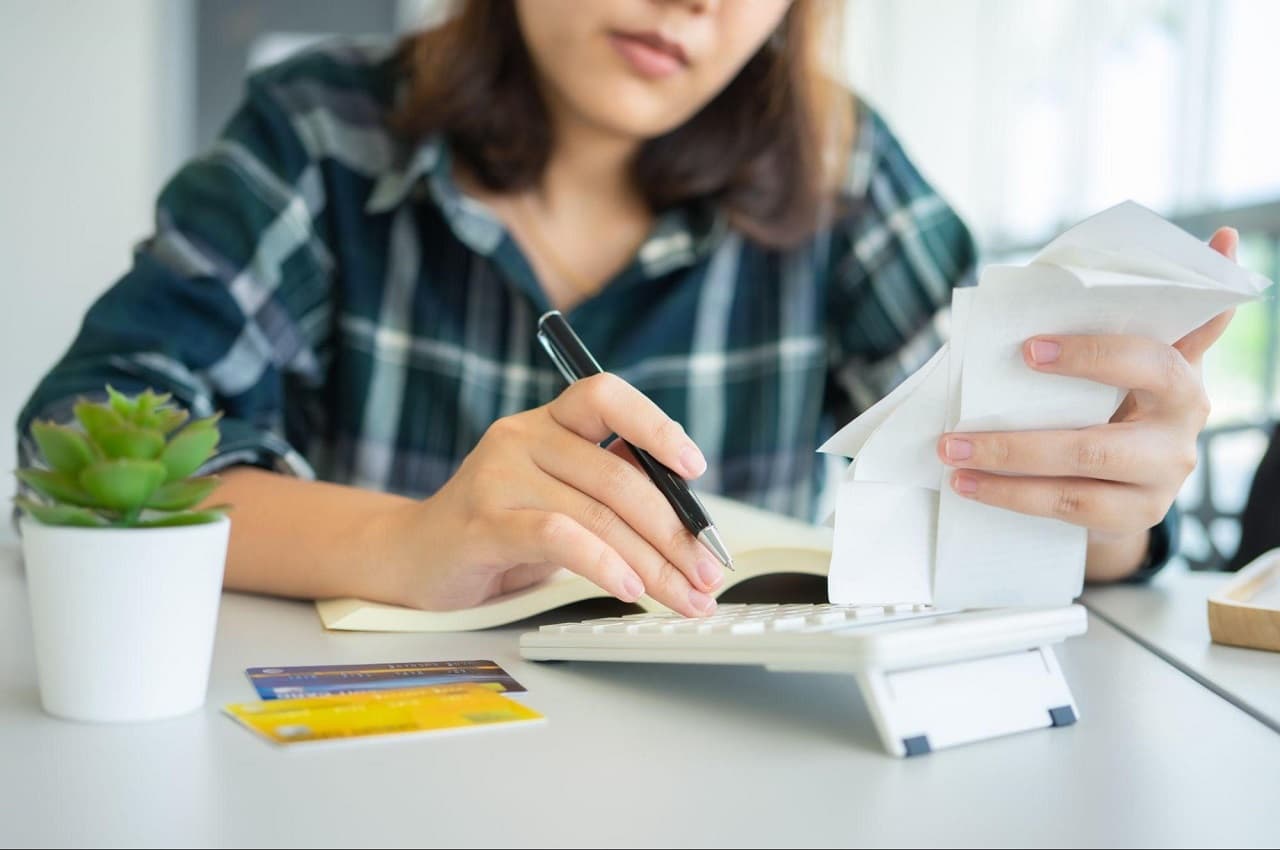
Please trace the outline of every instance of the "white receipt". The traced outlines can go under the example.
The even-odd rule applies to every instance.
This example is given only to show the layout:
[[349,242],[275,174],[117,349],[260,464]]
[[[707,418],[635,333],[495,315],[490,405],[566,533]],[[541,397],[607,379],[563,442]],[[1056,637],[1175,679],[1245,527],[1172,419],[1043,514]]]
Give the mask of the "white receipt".
[[1035,372],[1023,362],[1022,346],[1029,337],[1046,334],[1136,334],[1172,343],[1222,311],[1258,297],[1271,281],[1239,266],[1144,207],[1128,201],[1089,218],[1054,240],[1027,265],[985,267],[977,287],[953,292],[951,341],[891,394],[843,428],[819,450],[855,459],[839,484],[829,591],[831,602],[849,604],[900,602],[930,603],[943,607],[1052,606],[1068,604],[1082,590],[1087,532],[1078,526],[992,507],[955,495],[948,484],[952,470],[937,459],[935,446],[943,431],[1076,429],[1106,423],[1123,399],[1123,391],[1090,381]]

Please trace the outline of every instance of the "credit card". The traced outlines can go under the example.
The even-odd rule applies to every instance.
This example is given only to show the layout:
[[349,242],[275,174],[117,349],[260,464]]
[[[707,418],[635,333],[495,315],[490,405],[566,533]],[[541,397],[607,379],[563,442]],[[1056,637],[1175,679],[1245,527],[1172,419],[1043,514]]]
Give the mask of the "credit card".
[[490,689],[502,692],[523,692],[527,690],[492,660],[465,660],[371,664],[248,668],[246,673],[262,700],[269,700],[328,695],[470,683],[487,685]]
[[223,710],[239,723],[263,738],[280,745],[292,745],[467,730],[524,724],[545,720],[538,712],[484,685],[462,684],[405,690],[372,692],[321,697],[308,697],[226,705]]

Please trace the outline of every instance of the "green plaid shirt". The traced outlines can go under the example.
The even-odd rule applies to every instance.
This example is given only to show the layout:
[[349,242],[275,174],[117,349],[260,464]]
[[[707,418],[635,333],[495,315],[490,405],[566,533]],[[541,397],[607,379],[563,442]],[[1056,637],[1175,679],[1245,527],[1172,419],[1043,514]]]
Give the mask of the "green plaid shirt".
[[[31,463],[34,448],[25,430],[34,417],[65,419],[76,396],[99,396],[106,383],[131,393],[148,386],[171,393],[198,416],[224,409],[224,441],[208,470],[241,463],[421,497],[440,488],[494,420],[549,402],[563,385],[535,338],[536,318],[551,307],[521,249],[492,214],[460,193],[451,178],[449,146],[439,137],[411,147],[392,135],[385,120],[399,82],[388,49],[336,43],[252,76],[245,101],[213,148],[178,172],[159,198],[155,234],[138,247],[132,269],[91,308],[70,350],[40,384],[18,421],[21,462]],[[808,243],[789,252],[763,248],[731,229],[711,206],[664,211],[629,266],[566,317],[604,366],[636,386],[685,426],[710,461],[702,488],[812,519],[824,475],[819,442],[921,365],[941,343],[937,318],[974,266],[974,245],[961,222],[920,176],[877,115],[861,103],[847,182],[850,212]]]

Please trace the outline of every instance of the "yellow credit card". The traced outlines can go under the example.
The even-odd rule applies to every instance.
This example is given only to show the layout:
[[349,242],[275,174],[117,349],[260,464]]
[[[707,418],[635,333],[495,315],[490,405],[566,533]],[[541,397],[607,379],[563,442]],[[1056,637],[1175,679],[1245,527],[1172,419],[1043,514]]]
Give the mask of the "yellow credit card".
[[224,711],[247,728],[272,742],[283,745],[479,728],[542,721],[541,714],[483,684],[464,684],[422,688],[267,701],[225,705]]

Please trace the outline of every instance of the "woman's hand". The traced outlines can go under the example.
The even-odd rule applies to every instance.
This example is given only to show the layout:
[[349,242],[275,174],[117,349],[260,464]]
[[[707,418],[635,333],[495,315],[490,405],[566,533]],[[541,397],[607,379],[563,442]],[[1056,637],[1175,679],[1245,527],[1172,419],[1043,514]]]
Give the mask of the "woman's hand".
[[[1203,353],[1221,336],[1233,314],[1228,310],[1170,346],[1143,337],[1117,335],[1036,337],[1023,344],[1026,365],[1041,372],[1082,377],[1130,391],[1108,424],[1076,430],[1031,432],[1001,432],[943,435],[936,448],[943,462],[958,469],[951,477],[951,487],[961,496],[1023,513],[1056,518],[1089,528],[1088,577],[1093,580],[1119,579],[1134,571],[1147,556],[1150,528],[1162,520],[1196,462],[1196,442],[1209,414],[1209,403],[1199,370]],[[1209,244],[1234,260],[1238,238],[1234,230],[1220,229]]]
[[723,582],[722,566],[684,527],[651,479],[625,459],[620,441],[604,449],[597,445],[614,433],[647,450],[670,468],[692,480],[706,471],[706,460],[681,427],[641,393],[613,374],[603,374],[573,383],[551,404],[495,421],[449,482],[433,497],[397,508],[379,534],[395,551],[391,558],[406,566],[400,597],[408,604],[433,610],[465,607],[539,581],[562,566],[584,576],[623,601],[634,602],[645,593],[678,612],[695,617],[713,612],[716,601],[708,594]]

